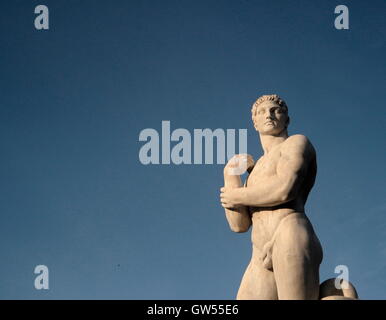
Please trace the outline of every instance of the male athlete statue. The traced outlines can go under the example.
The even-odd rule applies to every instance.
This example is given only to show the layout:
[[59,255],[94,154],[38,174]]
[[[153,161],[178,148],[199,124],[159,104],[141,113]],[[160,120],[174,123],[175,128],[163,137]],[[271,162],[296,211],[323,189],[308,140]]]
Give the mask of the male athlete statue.
[[[322,260],[322,248],[310,222],[305,213],[304,208],[308,195],[314,183],[317,171],[316,152],[307,137],[299,134],[288,136],[287,128],[289,123],[288,109],[286,103],[278,95],[264,95],[255,102],[252,108],[252,120],[259,135],[264,154],[255,164],[250,155],[235,155],[224,168],[224,186],[221,190],[221,200],[230,228],[235,232],[245,232],[252,226],[252,240],[253,248],[252,257],[244,275],[236,299],[319,299],[319,266]],[[246,158],[249,175],[244,187],[239,174],[234,174],[235,168]]]

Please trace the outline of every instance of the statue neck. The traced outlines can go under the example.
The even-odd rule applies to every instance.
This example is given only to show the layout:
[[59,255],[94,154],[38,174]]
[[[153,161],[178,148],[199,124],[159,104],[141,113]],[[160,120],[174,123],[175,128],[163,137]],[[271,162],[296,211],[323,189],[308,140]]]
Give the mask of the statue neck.
[[268,154],[272,149],[273,148],[278,145],[285,141],[288,137],[288,133],[287,130],[283,130],[280,134],[276,135],[264,135],[260,134],[260,139],[261,143],[264,153],[264,155]]

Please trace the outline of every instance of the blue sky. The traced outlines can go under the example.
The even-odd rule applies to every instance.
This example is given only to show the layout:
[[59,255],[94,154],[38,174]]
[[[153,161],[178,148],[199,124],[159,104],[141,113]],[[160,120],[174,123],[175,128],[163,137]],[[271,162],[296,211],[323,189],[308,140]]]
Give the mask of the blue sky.
[[[259,95],[277,93],[287,101],[291,118],[290,134],[301,133],[307,135],[317,150],[318,176],[305,208],[323,245],[324,257],[320,273],[321,281],[333,277],[336,265],[348,265],[351,280],[362,299],[386,299],[386,217],[385,184],[386,70],[385,65],[386,5],[384,1],[346,1],[350,14],[350,30],[334,29],[334,8],[342,2],[332,1],[233,1],[145,1],[48,0],[40,1],[1,1],[0,40],[0,148],[0,299],[233,299],[251,255],[250,233],[236,234],[229,231],[219,199],[219,189],[222,185],[222,165],[142,165],[137,157],[143,142],[138,141],[139,132],[147,127],[161,131],[161,120],[170,120],[172,129],[185,128],[191,132],[196,128],[248,128],[248,152],[256,158],[263,154],[250,117],[250,106]],[[34,27],[34,7],[45,3],[50,11],[50,30],[38,32]],[[34,267],[40,264],[48,265],[50,273],[50,290],[34,289]]]

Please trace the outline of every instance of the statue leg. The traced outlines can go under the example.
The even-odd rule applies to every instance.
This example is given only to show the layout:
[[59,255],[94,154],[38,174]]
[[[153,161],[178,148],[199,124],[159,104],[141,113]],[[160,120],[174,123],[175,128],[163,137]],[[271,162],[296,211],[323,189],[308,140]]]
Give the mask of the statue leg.
[[254,259],[252,259],[245,272],[239,288],[236,300],[276,300],[278,299],[276,286],[274,277],[273,272],[268,270],[263,267],[261,262]]
[[283,219],[276,233],[272,248],[272,262],[278,293],[279,300],[293,300],[291,299],[302,300],[309,299],[314,300],[319,298],[319,266],[322,260],[322,249],[319,241],[307,217],[301,213],[294,213]]

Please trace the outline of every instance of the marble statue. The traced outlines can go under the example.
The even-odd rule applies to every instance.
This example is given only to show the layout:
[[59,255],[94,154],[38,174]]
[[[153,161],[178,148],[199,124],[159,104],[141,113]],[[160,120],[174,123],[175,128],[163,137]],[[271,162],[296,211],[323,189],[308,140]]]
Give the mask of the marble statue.
[[[332,278],[319,285],[319,267],[323,257],[322,247],[309,219],[305,213],[305,203],[315,181],[317,170],[316,152],[308,138],[300,134],[289,136],[287,130],[290,120],[286,103],[277,95],[263,95],[252,105],[252,120],[259,135],[264,154],[256,163],[250,155],[236,155],[228,161],[224,169],[224,186],[220,191],[221,203],[225,210],[226,218],[232,231],[237,232],[247,232],[251,226],[252,250],[252,257],[242,279],[237,295],[237,299],[287,300],[292,299],[356,299],[357,295],[354,287],[349,282],[346,290],[336,289]],[[240,166],[243,160],[245,169],[249,174],[244,185],[241,179],[241,173],[235,174],[235,168]]]

